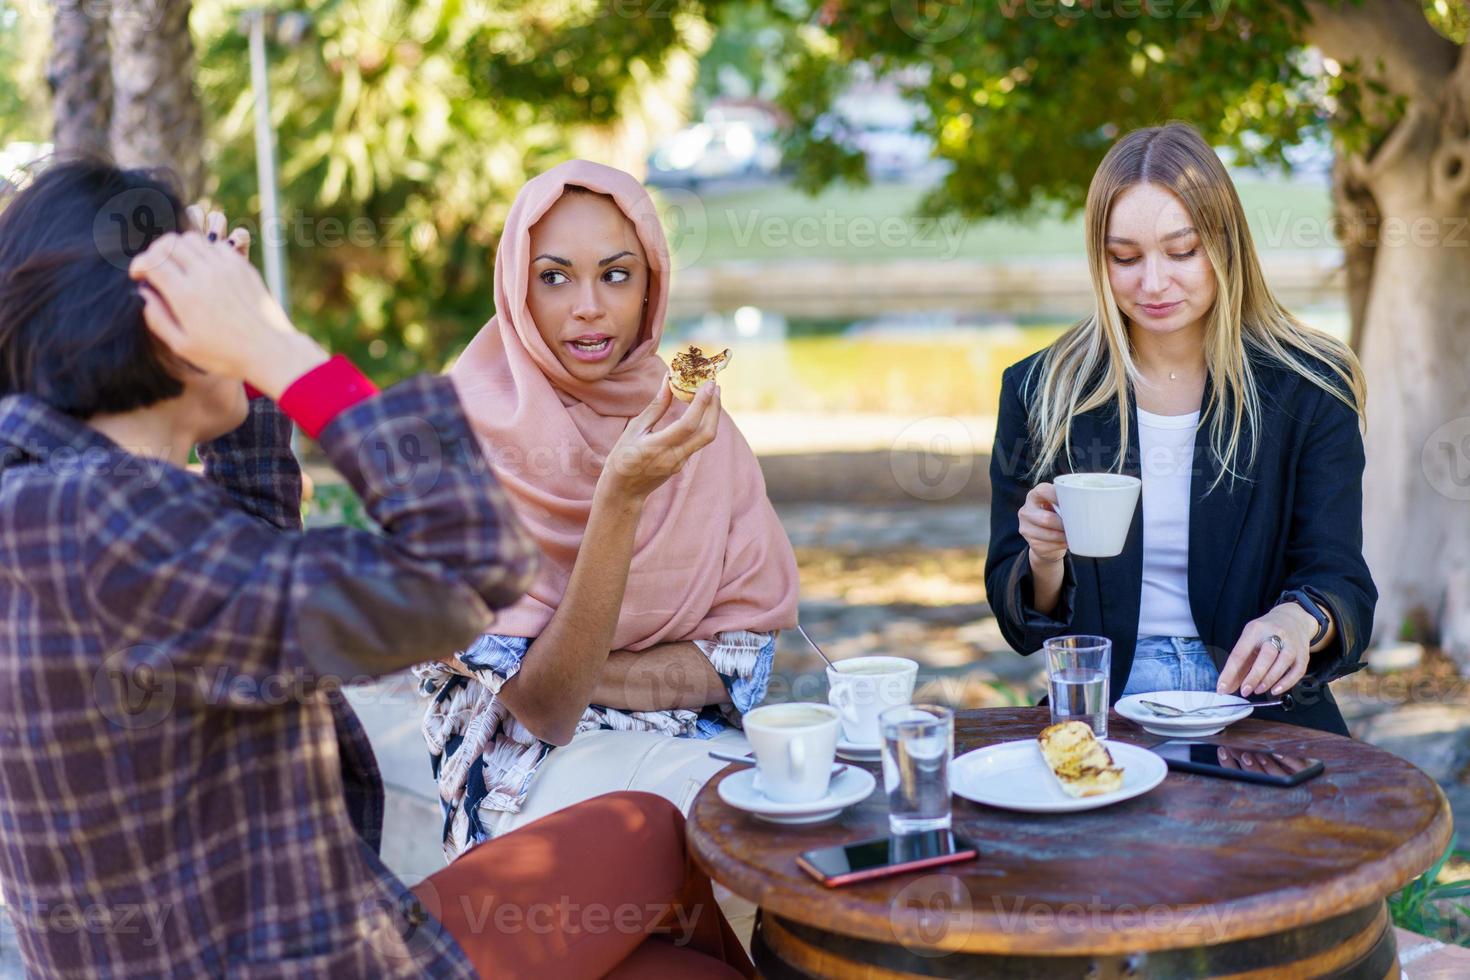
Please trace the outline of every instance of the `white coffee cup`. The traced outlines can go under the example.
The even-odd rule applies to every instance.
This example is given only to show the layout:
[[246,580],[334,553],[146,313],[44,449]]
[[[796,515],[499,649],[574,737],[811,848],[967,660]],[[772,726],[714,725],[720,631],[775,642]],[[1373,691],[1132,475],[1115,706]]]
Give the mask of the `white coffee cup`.
[[1058,476],[1053,480],[1058,499],[1058,507],[1064,526],[1068,549],[1073,554],[1086,557],[1112,557],[1120,554],[1125,545],[1141,492],[1141,479],[1132,476],[1109,473],[1071,473]]
[[912,660],[889,656],[870,656],[842,660],[826,669],[829,686],[828,702],[840,711],[844,735],[848,741],[865,746],[878,746],[881,741],[878,719],[879,714],[888,708],[910,703],[915,685],[918,664]]
[[780,802],[812,802],[826,795],[833,765],[841,718],[835,708],[817,703],[784,703],[762,706],[743,715],[744,731],[756,757],[760,791],[769,799]]

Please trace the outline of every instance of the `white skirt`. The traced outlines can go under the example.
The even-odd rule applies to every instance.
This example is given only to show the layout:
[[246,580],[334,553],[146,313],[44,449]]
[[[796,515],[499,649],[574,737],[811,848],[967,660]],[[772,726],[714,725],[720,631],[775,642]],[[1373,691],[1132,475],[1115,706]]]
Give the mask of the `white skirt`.
[[744,733],[732,727],[711,739],[675,738],[662,733],[592,730],[576,734],[568,745],[553,749],[541,763],[519,813],[480,810],[481,822],[492,839],[537,819],[595,796],[618,791],[644,791],[664,797],[687,815],[699,790],[714,775],[730,763],[709,757],[711,748],[740,755],[751,751]]

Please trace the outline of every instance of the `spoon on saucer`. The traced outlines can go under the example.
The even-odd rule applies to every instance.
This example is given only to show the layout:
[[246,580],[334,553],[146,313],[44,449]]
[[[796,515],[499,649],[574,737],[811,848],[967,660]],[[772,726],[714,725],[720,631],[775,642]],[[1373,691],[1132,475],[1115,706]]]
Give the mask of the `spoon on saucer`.
[[1245,704],[1239,703],[1210,705],[1196,708],[1184,709],[1140,698],[1139,703],[1146,707],[1155,714],[1166,717],[1179,717],[1204,712],[1223,710],[1236,710],[1242,707],[1266,707],[1280,705],[1284,703],[1282,699],[1254,701]]
[[[712,758],[718,760],[753,766],[757,764],[753,754],[739,754],[718,750],[710,750],[708,754]],[[831,772],[831,776],[835,777],[846,771],[850,767],[840,763],[834,763]]]

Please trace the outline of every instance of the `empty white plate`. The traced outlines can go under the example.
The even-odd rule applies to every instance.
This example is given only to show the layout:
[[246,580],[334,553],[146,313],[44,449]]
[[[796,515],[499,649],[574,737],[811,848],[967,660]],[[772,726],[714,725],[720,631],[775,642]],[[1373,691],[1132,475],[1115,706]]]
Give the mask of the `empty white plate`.
[[1116,763],[1123,768],[1123,787],[1116,792],[1076,799],[1065,793],[1043,758],[1038,742],[1033,738],[1002,743],[975,750],[956,758],[951,765],[951,785],[954,793],[972,801],[996,807],[1027,812],[1060,813],[1094,809],[1136,797],[1154,788],[1168,775],[1167,765],[1161,757],[1146,749],[1106,739],[1102,740]]
[[835,816],[848,806],[866,799],[876,787],[876,780],[870,772],[849,765],[843,772],[830,780],[827,794],[819,800],[800,803],[780,802],[769,799],[755,785],[757,771],[754,767],[741,770],[723,779],[716,788],[724,803],[771,822],[785,824],[800,824],[818,822]]
[[[1148,732],[1175,738],[1197,738],[1215,734],[1231,724],[1250,716],[1254,708],[1247,700],[1234,695],[1225,695],[1201,691],[1160,691],[1126,696],[1114,705],[1119,714],[1139,724]],[[1144,699],[1184,710],[1217,705],[1236,706],[1234,710],[1214,710],[1190,717],[1167,717],[1157,714],[1141,703]]]

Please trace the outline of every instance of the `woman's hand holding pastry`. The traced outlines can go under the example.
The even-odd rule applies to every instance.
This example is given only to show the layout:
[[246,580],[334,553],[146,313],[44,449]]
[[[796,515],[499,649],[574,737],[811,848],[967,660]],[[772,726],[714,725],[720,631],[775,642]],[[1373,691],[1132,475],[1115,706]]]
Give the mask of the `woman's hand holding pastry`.
[[612,494],[621,499],[640,502],[675,474],[680,472],[690,457],[713,441],[717,433],[721,414],[719,388],[711,381],[703,385],[683,415],[662,429],[654,430],[673,401],[673,394],[668,385],[661,385],[657,396],[640,415],[632,419],[608,455],[599,483],[599,492]]

